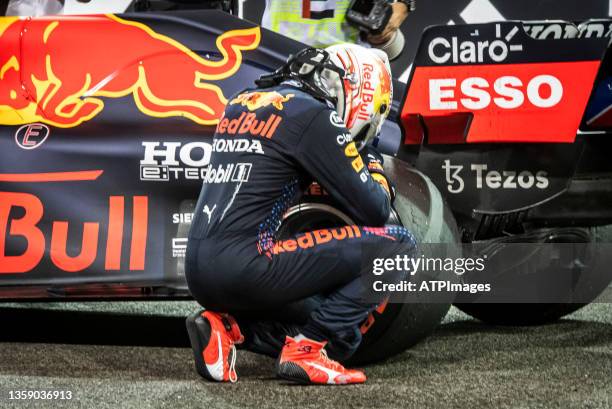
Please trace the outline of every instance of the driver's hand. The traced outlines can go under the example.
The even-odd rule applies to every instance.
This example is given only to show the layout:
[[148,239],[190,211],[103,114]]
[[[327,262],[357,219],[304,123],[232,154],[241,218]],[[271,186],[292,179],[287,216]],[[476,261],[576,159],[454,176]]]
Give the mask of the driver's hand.
[[365,146],[360,153],[365,163],[372,178],[382,186],[388,195],[392,204],[395,198],[395,190],[393,185],[387,177],[384,172],[382,155],[374,148],[370,146]]
[[379,45],[384,44],[391,40],[393,36],[407,17],[409,13],[408,7],[405,3],[401,2],[397,2],[392,4],[391,3],[392,10],[392,14],[388,23],[382,33],[375,35],[370,34],[367,36],[367,40],[370,44],[375,45]]

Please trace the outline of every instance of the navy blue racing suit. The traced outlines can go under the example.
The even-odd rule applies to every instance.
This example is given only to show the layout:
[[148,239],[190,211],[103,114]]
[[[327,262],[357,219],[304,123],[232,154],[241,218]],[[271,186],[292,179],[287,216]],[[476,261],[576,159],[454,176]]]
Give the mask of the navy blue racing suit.
[[[353,354],[361,341],[360,325],[386,296],[383,292],[378,300],[362,300],[364,283],[359,277],[371,258],[414,253],[416,244],[413,237],[404,227],[387,225],[391,205],[389,196],[383,187],[372,178],[348,131],[335,111],[296,86],[283,84],[273,88],[247,90],[230,100],[215,132],[211,159],[197,204],[189,237],[186,260],[186,276],[191,293],[201,305],[213,311],[228,312],[235,316],[246,338],[245,348],[276,356],[282,347],[285,335],[295,335],[300,332],[312,339],[329,341],[327,349],[330,356],[343,360]],[[289,239],[279,240],[276,232],[288,207],[299,202],[301,194],[314,181],[318,182],[359,225],[325,229],[303,233]],[[281,317],[297,309],[307,313],[302,322]]]

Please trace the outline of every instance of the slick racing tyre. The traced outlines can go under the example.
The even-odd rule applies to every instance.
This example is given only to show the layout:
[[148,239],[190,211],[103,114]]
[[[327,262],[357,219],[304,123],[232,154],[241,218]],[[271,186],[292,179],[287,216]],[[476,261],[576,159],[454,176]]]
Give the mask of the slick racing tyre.
[[609,250],[612,245],[612,225],[578,229],[590,243],[600,244],[602,248],[596,248],[597,253],[594,259],[577,264],[582,268],[572,272],[574,285],[572,289],[572,297],[575,302],[559,303],[543,303],[539,304],[527,303],[523,304],[463,303],[456,303],[456,307],[469,315],[486,323],[497,325],[512,325],[516,326],[539,325],[553,322],[568,314],[573,313],[597,298],[610,284],[612,277],[610,269],[612,258]]
[[[448,294],[441,296],[418,293],[406,294],[407,298],[404,303],[391,303],[373,313],[368,321],[361,346],[348,363],[352,365],[362,365],[380,361],[395,355],[416,344],[430,334],[439,324],[446,314],[451,305],[453,296]],[[443,250],[448,252],[448,245],[455,254],[459,251],[459,237],[455,220],[443,200],[439,191],[427,177],[412,169],[405,163],[390,157],[385,157],[385,171],[396,186],[395,214],[391,216],[390,224],[402,224],[413,233],[419,246],[419,254],[431,255],[440,249],[426,248],[422,243],[447,243]],[[288,211],[281,227],[281,235],[286,237],[304,231],[353,223],[351,219],[325,195],[310,195],[306,197],[307,203],[302,203]],[[429,276],[425,272],[419,279],[453,280],[452,277]]]

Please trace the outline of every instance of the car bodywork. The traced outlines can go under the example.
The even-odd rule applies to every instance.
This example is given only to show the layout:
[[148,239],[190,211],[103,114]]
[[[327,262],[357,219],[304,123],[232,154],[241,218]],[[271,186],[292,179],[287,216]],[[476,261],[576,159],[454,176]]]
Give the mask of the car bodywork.
[[[288,55],[302,48],[301,44],[220,12],[202,12],[24,19],[0,18],[0,298],[76,298],[187,297],[183,266],[187,230],[212,147],[210,143],[218,117],[231,95],[252,84],[255,78],[278,67]],[[559,38],[534,38],[550,29],[537,30],[519,21],[478,25],[432,27],[424,32],[407,88],[397,82],[392,114],[377,143],[383,152],[411,164],[433,181],[453,211],[465,242],[493,239],[511,232],[520,237],[527,225],[591,225],[612,223],[611,196],[612,167],[605,152],[610,152],[606,112],[611,102],[605,87],[608,81],[607,37],[594,28],[571,34],[573,25],[562,23]],[[423,206],[430,209],[438,191],[429,189],[423,196]]]
[[1,246],[0,278],[4,293],[11,297],[89,295],[115,297],[149,295],[187,295],[182,263],[186,239],[177,231],[187,218],[201,186],[201,176],[211,152],[210,140],[228,97],[250,84],[256,78],[280,65],[290,52],[301,49],[301,45],[221,12],[146,14],[130,16],[104,16],[27,19],[0,19],[0,56],[2,99],[0,106],[1,140],[0,182]]
[[610,151],[610,60],[608,55],[609,21],[591,20],[577,25],[560,21],[491,23],[487,24],[431,27],[423,33],[401,114],[401,122],[405,130],[401,158],[408,160],[432,179],[444,194],[460,224],[465,242],[495,238],[507,232],[520,233],[525,223],[537,226],[590,226],[612,223],[611,207],[612,169],[606,153]]

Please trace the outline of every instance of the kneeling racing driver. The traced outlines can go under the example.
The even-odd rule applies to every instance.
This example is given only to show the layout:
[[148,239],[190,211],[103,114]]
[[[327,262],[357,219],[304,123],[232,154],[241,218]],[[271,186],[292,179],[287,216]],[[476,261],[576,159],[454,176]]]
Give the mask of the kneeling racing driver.
[[[214,381],[236,381],[236,346],[277,357],[277,376],[291,381],[310,384],[340,384],[363,383],[367,379],[363,372],[346,368],[333,359],[344,360],[355,352],[361,341],[360,325],[384,298],[364,300],[364,283],[360,277],[370,258],[414,253],[416,245],[413,237],[403,226],[385,225],[389,217],[393,192],[382,168],[382,156],[366,143],[378,134],[390,110],[392,86],[389,64],[384,53],[349,44],[341,44],[323,50],[307,49],[290,58],[284,66],[257,81],[257,88],[247,90],[231,98],[215,131],[211,161],[196,208],[189,236],[186,260],[186,277],[192,295],[206,310],[186,319],[199,375]],[[277,232],[286,211],[313,181],[318,182],[359,225],[305,232],[290,239],[279,240]],[[317,294],[323,299],[310,314],[306,323],[298,327],[275,321],[270,311],[279,311]]]

